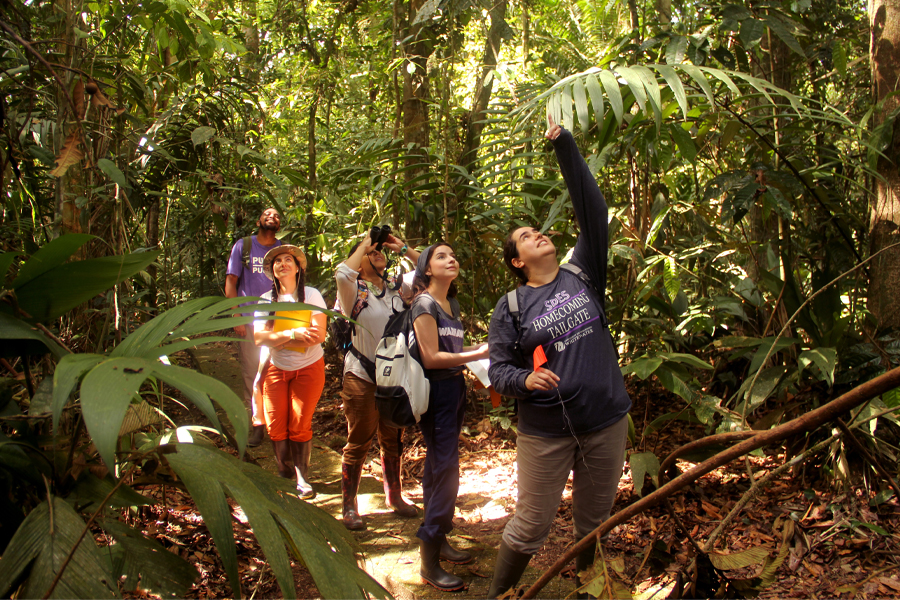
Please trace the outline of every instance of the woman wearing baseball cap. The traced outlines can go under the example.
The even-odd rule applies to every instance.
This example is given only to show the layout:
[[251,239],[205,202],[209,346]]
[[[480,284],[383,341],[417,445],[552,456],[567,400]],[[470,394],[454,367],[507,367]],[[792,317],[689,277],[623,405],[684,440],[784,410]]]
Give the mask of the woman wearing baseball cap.
[[263,302],[293,302],[311,305],[292,310],[273,313],[281,319],[267,319],[269,312],[257,312],[254,324],[254,340],[257,345],[264,347],[257,382],[262,394],[266,426],[273,444],[279,475],[288,478],[295,477],[301,498],[311,498],[316,495],[308,481],[308,471],[312,444],[311,420],[325,383],[324,356],[322,346],[327,330],[327,315],[310,307],[327,308],[324,299],[318,290],[305,285],[306,259],[301,249],[292,245],[283,245],[268,251],[263,260],[263,271],[273,282],[272,290],[262,295]]

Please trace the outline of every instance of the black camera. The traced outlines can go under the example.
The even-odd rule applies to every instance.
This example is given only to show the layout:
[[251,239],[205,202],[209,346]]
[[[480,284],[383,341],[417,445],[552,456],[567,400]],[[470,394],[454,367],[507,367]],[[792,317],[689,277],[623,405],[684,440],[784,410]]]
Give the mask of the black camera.
[[381,227],[375,226],[371,229],[370,234],[372,244],[376,245],[376,250],[382,250],[382,246],[388,239],[392,232],[391,227],[385,224]]

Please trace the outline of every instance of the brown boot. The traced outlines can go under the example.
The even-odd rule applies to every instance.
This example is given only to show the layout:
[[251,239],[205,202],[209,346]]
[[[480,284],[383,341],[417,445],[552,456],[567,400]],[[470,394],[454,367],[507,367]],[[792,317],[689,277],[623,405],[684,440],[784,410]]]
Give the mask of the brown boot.
[[284,440],[272,440],[272,444],[274,449],[274,454],[279,476],[286,478],[293,478],[294,474],[294,470],[292,466],[291,457],[290,441],[286,439]]
[[383,472],[383,481],[386,505],[392,509],[394,513],[407,518],[412,518],[418,516],[418,512],[416,506],[409,503],[402,497],[401,490],[401,481],[400,477],[401,467],[400,457],[381,453]]
[[341,492],[342,490],[342,521],[346,528],[350,530],[360,530],[365,528],[365,524],[358,512],[357,501],[357,493],[363,465],[361,461],[359,464],[352,464],[342,463]]
[[294,473],[297,483],[297,489],[300,494],[300,499],[311,499],[315,497],[316,493],[308,482],[308,471],[311,452],[312,440],[304,442],[290,441],[291,454],[294,467]]

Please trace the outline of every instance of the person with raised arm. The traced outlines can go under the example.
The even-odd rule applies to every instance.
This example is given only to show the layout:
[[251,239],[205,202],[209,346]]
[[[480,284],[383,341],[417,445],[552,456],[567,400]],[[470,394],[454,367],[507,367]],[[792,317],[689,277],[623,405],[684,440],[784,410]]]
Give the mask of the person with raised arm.
[[[490,322],[490,382],[501,395],[518,399],[517,475],[518,495],[515,514],[505,527],[488,596],[495,599],[517,584],[528,563],[547,537],[570,472],[573,476],[573,510],[575,539],[580,540],[609,517],[622,471],[631,402],[620,370],[605,311],[608,244],[608,209],[603,196],[571,133],[561,128],[548,116],[547,138],[552,142],[580,230],[570,263],[561,267],[553,241],[531,225],[514,229],[504,243],[504,262],[521,283],[517,289],[499,299]],[[594,546],[576,558],[576,573],[581,573],[594,562]]]
[[420,544],[420,574],[425,582],[442,591],[460,591],[465,585],[461,578],[444,570],[439,563],[441,559],[457,564],[465,564],[474,559],[470,553],[453,548],[445,537],[451,530],[459,484],[459,440],[465,408],[466,386],[462,371],[466,363],[488,357],[488,344],[464,347],[464,331],[461,321],[455,280],[459,274],[459,265],[452,247],[448,243],[440,242],[425,249],[419,257],[412,286],[413,300],[411,308],[414,330],[425,374],[430,382],[429,404],[419,423],[426,447],[426,452],[422,484],[425,507],[425,518],[417,533]]
[[[401,493],[401,429],[394,427],[381,418],[375,405],[375,352],[388,320],[395,311],[402,310],[404,306],[394,282],[385,279],[387,260],[384,252],[368,230],[352,247],[346,260],[339,264],[335,272],[338,300],[342,313],[356,320],[359,325],[353,327],[352,344],[344,359],[342,396],[348,431],[347,442],[343,449],[341,486],[342,498],[342,522],[347,529],[356,530],[366,528],[358,509],[357,494],[364,463],[373,439],[377,433],[381,454],[385,502],[396,514],[408,518],[418,516],[417,508],[405,500]],[[388,234],[382,245],[400,256],[416,261],[420,254],[394,235]]]

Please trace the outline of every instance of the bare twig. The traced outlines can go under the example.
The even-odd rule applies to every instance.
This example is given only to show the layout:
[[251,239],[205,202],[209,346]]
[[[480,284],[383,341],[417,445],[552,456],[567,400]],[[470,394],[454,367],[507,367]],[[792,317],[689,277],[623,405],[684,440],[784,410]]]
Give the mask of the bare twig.
[[612,516],[584,538],[570,547],[523,595],[523,599],[532,598],[576,556],[613,528],[661,502],[706,474],[754,450],[796,435],[812,431],[865,401],[900,386],[900,366],[853,389],[825,405],[791,421],[770,430],[761,432],[749,439],[737,444],[696,466],[642,499]]
[[726,527],[732,522],[745,506],[757,496],[760,491],[774,479],[806,457],[817,453],[838,438],[839,434],[835,434],[825,440],[808,449],[799,455],[773,470],[757,481],[741,498],[711,534],[705,545],[705,553],[710,552],[719,536],[723,533]]

